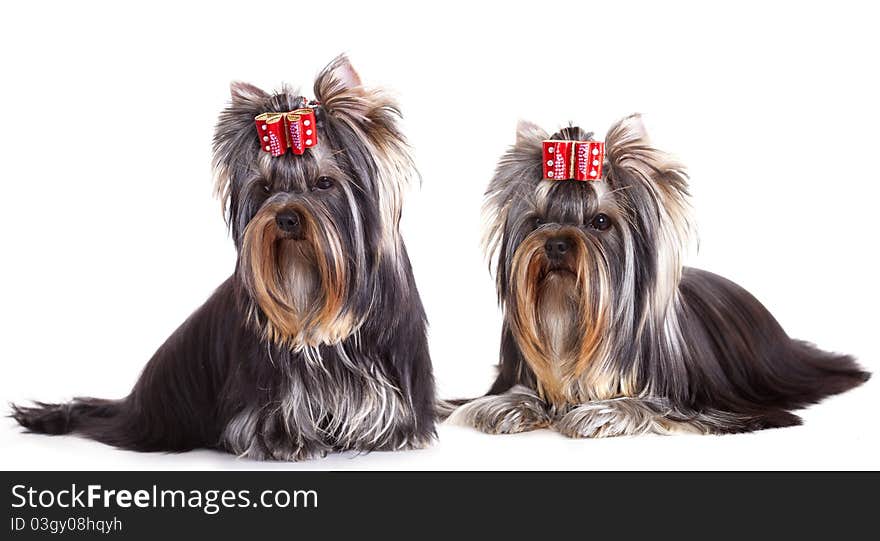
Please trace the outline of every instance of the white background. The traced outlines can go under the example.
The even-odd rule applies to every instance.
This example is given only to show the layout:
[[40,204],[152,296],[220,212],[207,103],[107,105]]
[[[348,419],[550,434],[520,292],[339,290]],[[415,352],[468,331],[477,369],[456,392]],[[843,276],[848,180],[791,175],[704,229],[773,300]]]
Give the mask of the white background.
[[[701,244],[689,263],[732,278],[759,297],[793,336],[812,340],[824,348],[852,353],[875,374],[880,368],[880,348],[877,344],[878,95],[876,14],[845,2],[633,4],[618,2],[450,3],[336,2],[289,2],[250,8],[251,2],[130,6],[117,2],[96,8],[79,3],[5,3],[0,18],[2,121],[0,313],[0,400],[64,400],[76,395],[123,397],[154,350],[233,270],[235,254],[211,191],[210,148],[214,121],[228,99],[228,81],[239,78],[271,89],[286,80],[310,92],[313,75],[336,54],[347,51],[367,84],[391,87],[400,100],[424,183],[409,193],[402,227],[431,324],[430,339],[440,395],[473,396],[488,389],[497,357],[500,320],[491,279],[479,248],[481,197],[498,157],[513,140],[516,119],[527,118],[552,131],[571,120],[602,135],[615,119],[641,111],[657,146],[677,154],[690,168]],[[549,430],[512,436],[487,436],[463,427],[439,426],[439,442],[424,451],[333,457],[304,464],[260,464],[209,451],[173,455],[128,453],[77,438],[25,435],[7,418],[0,423],[2,468],[139,468],[676,469],[877,468],[880,464],[878,377],[866,385],[802,412],[805,426],[746,435],[653,437],[570,441]]]

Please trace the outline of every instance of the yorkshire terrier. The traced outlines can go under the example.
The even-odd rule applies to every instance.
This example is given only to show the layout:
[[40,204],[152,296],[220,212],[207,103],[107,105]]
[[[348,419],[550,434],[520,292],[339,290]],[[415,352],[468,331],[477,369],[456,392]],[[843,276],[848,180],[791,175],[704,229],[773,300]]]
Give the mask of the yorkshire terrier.
[[143,451],[183,451],[206,446],[254,459],[303,460],[339,451],[393,450],[423,447],[434,438],[434,386],[426,334],[426,319],[399,228],[402,190],[415,172],[405,140],[398,128],[398,105],[382,91],[367,88],[343,55],[326,67],[315,80],[313,102],[287,87],[272,95],[247,83],[232,83],[230,105],[220,115],[214,138],[216,186],[238,254],[236,270],[195,313],[180,326],[154,354],[130,394],[121,400],[78,398],[69,403],[14,406],[13,417],[30,431],[51,434],[74,433],[122,448]]
[[441,403],[440,413],[488,433],[516,433],[548,426],[569,437],[601,437],[650,433],[733,433],[800,424],[801,419],[790,411],[861,384],[870,377],[848,356],[824,352],[807,343],[791,339],[768,311],[747,291],[716,274],[682,266],[682,258],[692,230],[686,172],[680,163],[651,145],[638,114],[614,124],[603,143],[577,127],[568,127],[550,137],[535,125],[520,122],[515,145],[502,157],[486,194],[487,231],[484,239],[488,257],[494,262],[499,300],[504,312],[499,373],[487,396],[472,400]]

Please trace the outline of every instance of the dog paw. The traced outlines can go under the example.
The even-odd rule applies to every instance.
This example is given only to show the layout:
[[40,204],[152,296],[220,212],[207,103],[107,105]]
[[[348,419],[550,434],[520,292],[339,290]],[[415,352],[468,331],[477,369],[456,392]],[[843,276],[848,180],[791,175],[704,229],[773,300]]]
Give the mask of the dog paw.
[[467,424],[485,433],[492,434],[510,434],[524,432],[546,427],[550,425],[550,418],[543,405],[530,400],[523,400],[519,401],[503,395],[501,397],[488,397],[480,399],[465,406],[462,414]]
[[623,409],[618,407],[610,400],[580,405],[568,411],[553,422],[553,428],[566,437],[575,438],[599,438],[626,435],[631,433],[632,417]]
[[544,413],[536,411],[531,407],[525,406],[523,407],[515,407],[511,409],[490,414],[479,415],[474,419],[473,424],[477,429],[489,434],[509,434],[525,432],[549,426],[549,420]]

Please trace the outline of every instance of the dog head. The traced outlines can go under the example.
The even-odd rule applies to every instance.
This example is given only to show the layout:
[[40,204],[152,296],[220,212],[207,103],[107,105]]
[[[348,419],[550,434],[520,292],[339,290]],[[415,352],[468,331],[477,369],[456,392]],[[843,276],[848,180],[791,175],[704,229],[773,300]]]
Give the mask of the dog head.
[[396,104],[382,92],[365,88],[346,57],[340,56],[318,74],[314,86],[317,144],[298,156],[290,151],[275,157],[264,151],[255,127],[255,117],[263,113],[286,112],[307,106],[309,100],[287,86],[273,95],[247,83],[233,83],[231,104],[221,113],[214,137],[214,162],[216,185],[238,253],[237,277],[249,303],[249,316],[270,341],[295,348],[340,342],[358,329],[378,293],[376,272],[380,259],[395,265],[401,249],[398,227],[401,209],[401,191],[414,171],[405,140],[396,126],[399,113]]
[[593,397],[613,394],[610,388],[634,384],[619,380],[620,370],[610,366],[616,345],[635,339],[646,325],[659,324],[675,297],[682,266],[681,259],[691,231],[686,176],[681,165],[651,146],[638,114],[619,121],[606,135],[606,161],[599,181],[542,180],[542,140],[592,140],[592,134],[571,126],[550,137],[534,124],[519,123],[516,144],[502,157],[488,189],[484,208],[488,225],[484,239],[487,254],[495,266],[499,299],[505,310],[505,318],[525,358],[538,379],[542,392],[557,402],[573,392],[571,386],[588,386]]

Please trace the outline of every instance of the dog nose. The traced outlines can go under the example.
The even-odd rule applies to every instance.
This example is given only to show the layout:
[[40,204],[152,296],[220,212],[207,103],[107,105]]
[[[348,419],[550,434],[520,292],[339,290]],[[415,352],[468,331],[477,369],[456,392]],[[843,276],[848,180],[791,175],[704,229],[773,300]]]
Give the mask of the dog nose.
[[566,254],[570,248],[569,240],[563,237],[552,237],[545,242],[545,250],[547,255],[551,258],[559,258]]
[[284,211],[276,214],[276,224],[281,231],[288,233],[298,233],[301,226],[301,218],[298,212],[292,211]]

